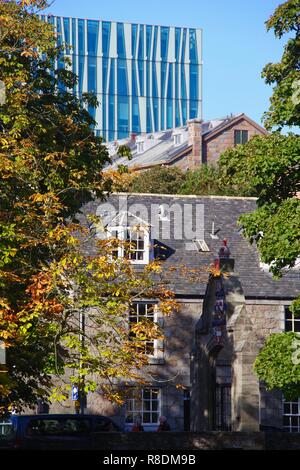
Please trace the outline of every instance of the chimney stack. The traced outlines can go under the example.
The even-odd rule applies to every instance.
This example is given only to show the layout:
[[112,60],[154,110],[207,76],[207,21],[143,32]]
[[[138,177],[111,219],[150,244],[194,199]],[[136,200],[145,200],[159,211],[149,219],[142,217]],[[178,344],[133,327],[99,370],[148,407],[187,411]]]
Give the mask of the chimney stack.
[[198,118],[187,121],[189,137],[189,142],[188,140],[189,145],[192,145],[192,151],[190,156],[188,157],[190,161],[188,167],[191,169],[195,169],[201,166],[202,162],[202,120]]

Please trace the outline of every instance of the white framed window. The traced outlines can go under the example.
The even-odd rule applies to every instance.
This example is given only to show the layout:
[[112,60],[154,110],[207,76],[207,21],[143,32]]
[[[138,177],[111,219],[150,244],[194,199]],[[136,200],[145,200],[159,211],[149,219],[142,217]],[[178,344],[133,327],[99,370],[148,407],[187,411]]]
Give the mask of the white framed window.
[[289,307],[285,307],[285,331],[288,332],[295,332],[300,333],[300,317],[296,317],[290,312]]
[[135,388],[130,391],[127,398],[126,403],[126,417],[125,419],[127,424],[133,424],[137,418],[140,420],[142,425],[145,426],[158,425],[159,421],[160,412],[161,406],[160,392],[159,388],[154,388],[150,387],[142,389],[140,388]]
[[290,432],[300,432],[300,399],[299,397],[297,401],[289,402],[284,400],[283,403],[283,427],[289,431]]
[[108,231],[108,237],[116,238],[121,242],[112,252],[112,256],[115,258],[126,258],[130,260],[133,264],[148,264],[150,259],[150,236],[149,231],[146,227],[140,226],[134,227],[110,227]]
[[[158,316],[158,311],[157,304],[152,303],[148,302],[135,302],[131,307],[129,311],[129,327],[133,325],[146,319],[151,322],[157,323],[158,319],[157,314]],[[143,341],[146,354],[153,357],[157,357],[158,353],[158,340],[147,340]]]
[[177,133],[173,135],[174,139],[174,144],[175,146],[179,146],[181,143],[181,139],[182,137],[180,133]]
[[144,152],[144,141],[142,140],[138,140],[137,142],[136,140],[137,152],[139,154],[140,154]]

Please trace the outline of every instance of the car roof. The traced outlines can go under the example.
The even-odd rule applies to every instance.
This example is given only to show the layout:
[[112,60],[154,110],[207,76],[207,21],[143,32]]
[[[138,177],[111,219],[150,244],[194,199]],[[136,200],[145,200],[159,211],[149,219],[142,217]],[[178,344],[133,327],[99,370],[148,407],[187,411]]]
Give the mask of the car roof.
[[45,419],[62,418],[70,418],[74,419],[87,418],[100,418],[98,417],[104,418],[110,420],[111,418],[106,416],[97,414],[98,415],[86,414],[82,415],[72,414],[24,414],[20,415],[12,415],[11,418],[16,418],[20,419],[31,418],[37,419],[41,418]]

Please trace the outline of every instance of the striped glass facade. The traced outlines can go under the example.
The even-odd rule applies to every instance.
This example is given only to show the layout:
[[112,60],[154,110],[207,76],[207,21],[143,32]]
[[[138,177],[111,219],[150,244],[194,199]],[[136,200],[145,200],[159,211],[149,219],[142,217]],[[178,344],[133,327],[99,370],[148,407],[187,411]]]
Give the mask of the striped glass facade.
[[49,16],[41,16],[44,20],[53,24],[58,34],[58,43],[68,43],[72,48],[65,48],[65,54],[71,58],[73,71],[78,75],[79,81],[73,92],[79,95],[84,92],[91,91],[96,92],[99,103],[97,108],[90,108],[89,111],[97,123],[95,129],[96,133],[103,136],[108,141],[127,137],[131,133],[154,132],[184,125],[188,119],[201,118],[201,30],[175,27],[156,26]]

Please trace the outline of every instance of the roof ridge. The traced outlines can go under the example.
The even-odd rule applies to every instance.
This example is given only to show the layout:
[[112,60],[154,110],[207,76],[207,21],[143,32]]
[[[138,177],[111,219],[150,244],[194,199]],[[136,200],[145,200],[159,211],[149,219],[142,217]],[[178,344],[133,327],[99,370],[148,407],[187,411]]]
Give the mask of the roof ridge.
[[248,200],[257,200],[257,197],[243,196],[233,196],[211,195],[193,195],[175,194],[171,194],[149,193],[127,192],[114,192],[110,194],[113,195],[117,195],[144,196],[153,196],[166,197],[187,198],[194,198],[221,199],[227,199]]

